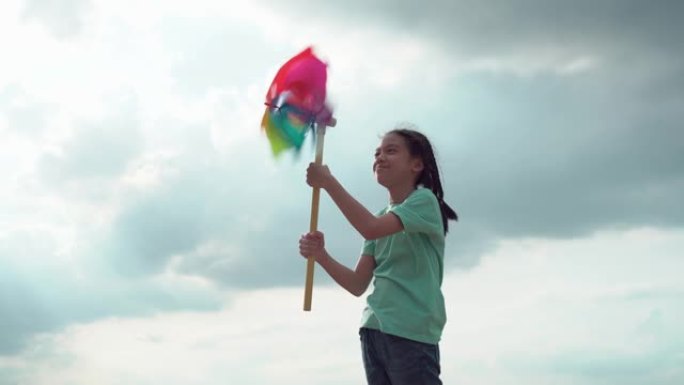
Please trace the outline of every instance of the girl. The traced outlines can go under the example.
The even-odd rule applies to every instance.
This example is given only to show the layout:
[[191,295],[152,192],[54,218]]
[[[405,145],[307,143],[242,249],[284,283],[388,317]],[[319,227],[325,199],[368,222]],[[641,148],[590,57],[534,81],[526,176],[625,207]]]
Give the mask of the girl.
[[431,144],[424,135],[412,129],[398,128],[387,133],[376,150],[373,168],[377,181],[389,191],[389,205],[374,216],[345,190],[326,166],[310,165],[307,171],[307,184],[325,190],[351,224],[365,239],[361,254],[354,271],[339,263],[326,252],[323,232],[314,232],[303,235],[299,241],[300,253],[304,257],[312,256],[337,283],[355,296],[363,295],[373,278],[373,291],[367,298],[367,305],[363,312],[360,333],[364,366],[369,385],[422,385],[441,384],[438,343],[446,320],[444,301],[441,290],[443,274],[444,238],[447,232],[449,219],[457,220],[456,212],[445,203],[438,170]]

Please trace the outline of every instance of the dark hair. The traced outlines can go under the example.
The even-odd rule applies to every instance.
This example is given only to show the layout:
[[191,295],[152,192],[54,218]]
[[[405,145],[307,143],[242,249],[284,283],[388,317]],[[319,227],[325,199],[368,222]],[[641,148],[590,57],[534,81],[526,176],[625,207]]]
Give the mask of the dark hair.
[[421,185],[431,190],[436,197],[439,204],[442,218],[445,235],[448,231],[448,220],[458,220],[457,214],[443,199],[443,191],[439,175],[439,171],[431,143],[426,136],[416,130],[411,126],[401,125],[385,134],[396,134],[404,138],[410,154],[423,160],[423,169],[416,180],[416,186]]

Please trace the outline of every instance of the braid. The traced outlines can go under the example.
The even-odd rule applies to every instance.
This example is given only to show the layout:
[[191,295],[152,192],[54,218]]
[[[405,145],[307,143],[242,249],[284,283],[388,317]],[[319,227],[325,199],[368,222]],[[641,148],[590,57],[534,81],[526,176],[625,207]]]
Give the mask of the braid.
[[411,128],[404,128],[400,127],[388,132],[402,136],[405,140],[410,153],[414,156],[420,157],[423,162],[423,169],[416,181],[416,186],[421,185],[431,190],[436,197],[439,204],[441,213],[443,226],[445,234],[448,232],[448,220],[458,220],[456,212],[443,200],[443,191],[438,168],[432,146],[428,139],[421,133]]

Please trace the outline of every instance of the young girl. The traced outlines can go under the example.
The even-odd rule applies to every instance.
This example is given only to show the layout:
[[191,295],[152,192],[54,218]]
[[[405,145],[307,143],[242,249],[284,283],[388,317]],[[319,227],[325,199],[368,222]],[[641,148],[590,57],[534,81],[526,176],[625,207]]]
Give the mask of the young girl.
[[314,232],[303,235],[299,242],[301,256],[312,256],[337,283],[354,295],[359,296],[365,292],[373,278],[374,291],[367,297],[367,306],[363,312],[360,333],[365,371],[369,385],[423,385],[440,384],[440,360],[438,343],[447,318],[441,289],[445,240],[449,219],[457,220],[457,214],[444,201],[438,169],[430,142],[424,135],[412,129],[398,128],[387,133],[376,150],[373,168],[377,181],[389,191],[389,205],[374,216],[345,190],[325,166],[310,165],[307,171],[307,184],[325,190],[351,224],[365,239],[361,255],[354,270],[348,268],[331,257],[326,250],[323,232]]

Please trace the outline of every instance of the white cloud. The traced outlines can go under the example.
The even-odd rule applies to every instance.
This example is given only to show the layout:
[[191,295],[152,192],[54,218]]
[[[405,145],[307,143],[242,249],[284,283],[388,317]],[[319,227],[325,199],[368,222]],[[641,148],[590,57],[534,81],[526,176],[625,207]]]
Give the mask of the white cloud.
[[[450,322],[446,332],[445,357],[450,355],[455,367],[451,372],[459,382],[482,384],[517,384],[572,383],[597,384],[621,382],[674,384],[684,376],[675,359],[663,361],[661,367],[653,367],[648,363],[672,352],[683,343],[680,324],[684,315],[679,305],[684,297],[684,287],[679,276],[684,262],[678,256],[683,238],[681,231],[663,232],[650,229],[620,232],[606,232],[587,238],[569,241],[521,240],[504,242],[494,254],[489,255],[472,271],[452,274],[445,282],[450,305]],[[668,382],[659,374],[661,370],[670,372],[672,376]],[[622,378],[621,374],[630,370],[631,379]]]
[[[645,229],[622,232],[611,232],[570,242],[540,240],[506,241],[478,267],[466,272],[454,272],[444,277],[449,319],[441,346],[444,383],[509,384],[583,383],[589,385],[622,382],[630,384],[652,383],[673,385],[684,379],[680,364],[684,313],[679,305],[684,295],[679,273],[683,267],[679,252],[684,244],[684,233]],[[302,290],[269,289],[242,294],[220,312],[160,314],[143,318],[112,318],[69,327],[63,332],[36,338],[20,358],[0,359],[0,369],[19,371],[25,385],[57,384],[120,383],[152,384],[162,380],[167,384],[216,383],[344,384],[364,381],[356,331],[363,302],[340,289],[315,286],[313,312],[301,312]]]
[[[4,47],[0,87],[0,291],[17,297],[0,297],[4,320],[0,353],[19,354],[0,356],[0,376],[22,384],[137,383],[224,383],[240,376],[260,379],[260,383],[343,384],[362,381],[355,330],[361,304],[338,290],[317,288],[313,314],[300,314],[301,292],[276,287],[299,285],[303,274],[296,251],[297,237],[307,228],[310,191],[303,179],[306,149],[297,161],[272,159],[259,127],[265,91],[280,63],[310,43],[330,65],[329,92],[340,123],[326,135],[326,161],[344,184],[372,210],[384,204],[384,192],[371,180],[370,161],[378,136],[398,120],[414,120],[427,131],[442,156],[448,200],[463,215],[450,233],[451,261],[466,259],[471,271],[448,271],[446,286],[450,302],[450,322],[443,346],[445,382],[492,384],[601,383],[627,364],[636,378],[664,384],[680,378],[681,312],[675,305],[681,298],[681,232],[658,230],[598,232],[601,228],[682,225],[677,193],[681,184],[680,101],[677,84],[657,75],[677,72],[676,62],[646,55],[634,68],[614,60],[625,49],[599,50],[607,35],[593,45],[590,33],[565,47],[534,39],[537,25],[523,31],[523,45],[497,29],[497,44],[484,50],[476,31],[457,35],[453,45],[406,24],[399,29],[338,15],[305,13],[295,6],[285,11],[261,1],[140,2],[128,1],[70,2],[63,16],[53,2],[3,3],[0,13],[0,46]],[[320,223],[339,258],[351,265],[358,254],[358,237],[324,195]],[[662,356],[662,376],[653,375],[654,361]],[[578,238],[545,240],[540,235]],[[28,6],[34,16],[21,18]]]
[[[23,384],[79,384],[83,383],[118,384],[123,381],[139,384],[155,384],[161,381],[172,384],[189,383],[217,384],[229,381],[242,384],[255,383],[343,384],[345,379],[361,376],[356,350],[354,321],[358,320],[359,301],[342,295],[336,290],[316,290],[317,310],[313,313],[303,313],[300,309],[300,290],[270,290],[242,295],[227,311],[215,313],[188,313],[166,314],[140,319],[106,319],[92,324],[72,327],[60,335],[38,338],[26,358],[32,362],[27,368],[23,362],[14,360],[0,361],[1,365],[23,371]],[[347,334],[329,327],[345,319]],[[331,333],[316,333],[327,328]]]

